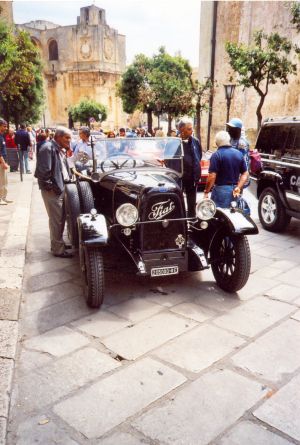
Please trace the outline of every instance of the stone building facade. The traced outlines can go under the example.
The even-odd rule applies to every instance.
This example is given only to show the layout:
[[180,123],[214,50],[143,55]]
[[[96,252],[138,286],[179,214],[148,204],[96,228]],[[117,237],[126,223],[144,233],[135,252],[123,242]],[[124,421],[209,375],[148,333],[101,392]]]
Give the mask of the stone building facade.
[[0,1],[0,20],[1,20],[7,23],[12,24],[13,22],[13,18],[12,1]]
[[105,10],[92,5],[80,9],[80,15],[77,19],[77,25],[63,26],[42,20],[37,20],[17,26],[27,31],[40,50],[44,67],[44,79],[46,102],[44,117],[44,126],[68,125],[68,107],[77,103],[82,99],[87,98],[95,100],[105,105],[108,110],[108,117],[103,126],[109,128],[117,127],[126,123],[126,116],[122,111],[121,100],[116,97],[116,84],[125,68],[126,61],[125,48],[125,36],[120,34],[106,23]]
[[[237,83],[235,74],[230,67],[225,49],[225,41],[242,42],[248,45],[255,30],[262,29],[268,34],[275,31],[300,45],[300,36],[290,23],[291,18],[290,7],[292,2],[276,1],[202,1],[201,6],[200,31],[199,80],[213,76],[216,83],[213,100],[211,117],[203,115],[203,146],[207,145],[207,139],[208,128],[210,123],[210,147],[214,141],[214,135],[218,130],[223,129],[226,121],[226,102],[223,84]],[[271,85],[262,110],[263,118],[271,116],[300,115],[300,74],[299,69],[296,76],[290,76],[289,85],[276,84]],[[253,88],[243,90],[237,86],[231,103],[230,112],[231,117],[239,117],[243,120],[251,142],[255,141],[257,124],[256,109],[259,101],[259,97]],[[300,60],[294,55],[294,62],[298,61],[298,68]]]

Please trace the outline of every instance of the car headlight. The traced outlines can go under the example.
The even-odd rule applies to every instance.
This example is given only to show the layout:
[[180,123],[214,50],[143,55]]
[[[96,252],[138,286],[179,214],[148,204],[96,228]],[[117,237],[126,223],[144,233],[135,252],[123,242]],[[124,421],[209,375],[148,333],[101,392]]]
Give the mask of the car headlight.
[[216,206],[214,202],[210,199],[204,199],[198,203],[196,207],[196,214],[199,219],[203,220],[207,220],[212,219],[216,212]]
[[116,212],[116,218],[118,223],[123,226],[128,227],[133,225],[137,222],[138,218],[138,212],[137,208],[133,205],[129,203],[125,203],[127,204],[123,204],[119,207],[118,208]]

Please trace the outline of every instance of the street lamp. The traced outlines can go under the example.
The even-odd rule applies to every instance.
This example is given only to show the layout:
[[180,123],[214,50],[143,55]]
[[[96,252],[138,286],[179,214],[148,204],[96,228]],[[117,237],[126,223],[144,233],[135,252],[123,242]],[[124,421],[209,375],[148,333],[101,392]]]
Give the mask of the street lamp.
[[225,92],[225,96],[227,103],[227,118],[226,122],[229,122],[229,117],[231,101],[232,100],[235,88],[235,84],[225,84],[224,86]]

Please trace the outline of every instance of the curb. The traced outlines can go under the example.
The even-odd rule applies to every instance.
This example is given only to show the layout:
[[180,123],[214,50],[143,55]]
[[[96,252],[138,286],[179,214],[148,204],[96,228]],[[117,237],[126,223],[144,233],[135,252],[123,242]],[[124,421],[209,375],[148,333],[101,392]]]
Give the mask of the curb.
[[22,293],[22,284],[24,273],[27,235],[30,218],[30,212],[33,184],[34,182],[33,175],[25,176],[21,183],[18,173],[8,173],[8,197],[13,199],[14,203],[8,205],[0,208],[0,230],[3,234],[3,227],[5,232],[0,247],[0,445],[5,445],[11,394],[16,353],[18,340],[19,316],[19,312]]

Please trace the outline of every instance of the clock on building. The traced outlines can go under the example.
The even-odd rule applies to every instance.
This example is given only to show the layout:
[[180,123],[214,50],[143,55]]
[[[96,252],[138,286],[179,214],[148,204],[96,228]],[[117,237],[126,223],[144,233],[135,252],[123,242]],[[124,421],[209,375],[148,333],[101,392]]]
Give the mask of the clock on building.
[[87,42],[85,42],[81,45],[80,50],[81,54],[83,58],[89,58],[91,54],[91,45]]

